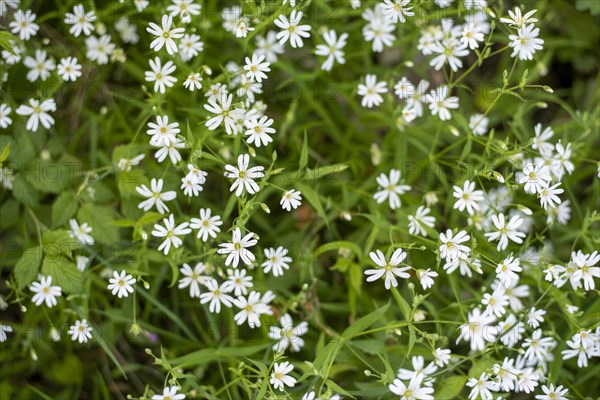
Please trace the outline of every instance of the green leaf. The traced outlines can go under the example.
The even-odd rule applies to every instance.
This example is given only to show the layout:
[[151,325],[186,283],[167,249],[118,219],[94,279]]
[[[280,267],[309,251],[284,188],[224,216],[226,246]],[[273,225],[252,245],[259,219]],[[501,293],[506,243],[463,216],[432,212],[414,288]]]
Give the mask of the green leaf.
[[13,183],[13,196],[20,202],[25,205],[33,208],[37,208],[39,204],[39,194],[30,184],[25,181],[22,172],[15,173],[15,179]]
[[10,43],[11,41],[16,43],[20,40],[17,37],[6,31],[0,31],[0,47],[4,48],[6,50],[13,55],[16,55],[15,51],[14,53],[13,47]]
[[113,209],[108,207],[87,203],[81,207],[78,213],[78,221],[80,224],[86,222],[89,224],[92,229],[91,236],[101,243],[114,245],[119,239],[119,232],[118,228],[114,222],[116,215]]
[[258,353],[271,346],[271,344],[268,343],[243,347],[208,348],[195,351],[186,355],[170,360],[171,364],[172,364],[179,368],[189,367],[208,363],[220,360],[225,360],[232,358],[246,357]]
[[45,231],[42,237],[43,249],[46,256],[52,258],[63,256],[71,256],[74,251],[82,247],[82,245],[76,239],[71,237],[66,230],[56,230],[52,231]]
[[304,133],[304,140],[301,151],[300,155],[299,164],[299,170],[301,171],[305,169],[308,163],[308,144],[306,130]]
[[46,275],[52,276],[54,283],[61,287],[64,292],[71,293],[80,293],[82,288],[82,275],[81,273],[74,264],[64,257],[50,257],[48,256],[44,258],[42,269],[42,273]]
[[348,164],[332,164],[334,165],[329,165],[321,167],[314,169],[307,168],[306,173],[303,177],[303,179],[308,180],[314,180],[322,178],[328,175],[340,172],[348,168]]
[[143,185],[149,186],[149,181],[145,174],[145,171],[140,169],[132,169],[128,171],[119,170],[116,174],[118,189],[121,194],[122,198],[127,199],[131,198],[133,196],[139,196],[136,190],[136,187]]
[[71,191],[66,191],[59,195],[52,207],[52,226],[55,228],[64,225],[70,218],[74,216],[77,210],[78,206],[78,202],[77,197],[75,193]]
[[342,338],[350,339],[357,334],[368,328],[380,319],[388,309],[390,306],[389,300],[385,305],[372,312],[361,318],[356,321],[341,334]]
[[442,381],[439,387],[435,394],[435,398],[441,400],[449,400],[457,398],[459,394],[465,386],[467,380],[467,376],[452,376]]
[[8,157],[10,154],[10,143],[11,142],[7,143],[3,149],[1,154],[0,155],[0,166],[2,162],[6,161]]
[[317,213],[320,218],[322,218],[326,225],[329,226],[329,222],[327,216],[323,207],[320,200],[319,195],[312,187],[302,184],[298,183],[297,186],[306,200],[311,204]]
[[25,250],[15,267],[14,273],[18,283],[18,289],[21,290],[32,282],[37,275],[42,261],[43,253],[41,245]]

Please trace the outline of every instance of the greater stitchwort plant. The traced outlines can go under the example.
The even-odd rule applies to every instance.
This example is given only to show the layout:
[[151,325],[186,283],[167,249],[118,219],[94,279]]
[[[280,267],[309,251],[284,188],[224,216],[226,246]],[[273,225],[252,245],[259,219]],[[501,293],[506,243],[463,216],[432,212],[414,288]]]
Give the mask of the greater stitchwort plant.
[[562,400],[598,398],[600,369],[600,215],[600,109],[598,101],[600,2],[589,0],[0,0],[0,399],[127,399],[162,400],[329,399],[476,400],[517,399]]

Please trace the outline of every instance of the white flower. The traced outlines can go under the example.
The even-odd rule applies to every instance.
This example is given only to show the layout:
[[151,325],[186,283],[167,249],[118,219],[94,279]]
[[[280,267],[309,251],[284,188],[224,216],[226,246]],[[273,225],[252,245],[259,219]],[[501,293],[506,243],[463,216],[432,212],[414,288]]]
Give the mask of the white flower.
[[179,15],[183,23],[187,23],[191,22],[191,15],[200,15],[201,5],[193,3],[193,0],[172,0],[173,4],[168,6],[167,9],[172,17]]
[[9,26],[13,34],[18,34],[20,39],[25,41],[29,40],[31,36],[35,36],[40,27],[35,23],[36,15],[30,10],[23,11],[19,9],[14,15],[14,21],[9,22]]
[[275,326],[270,326],[269,334],[269,338],[278,341],[273,347],[273,350],[277,352],[284,352],[289,346],[293,352],[298,352],[304,345],[304,340],[300,337],[308,332],[308,323],[304,321],[294,327],[292,317],[286,313],[280,317],[279,322],[282,328]]
[[415,270],[416,274],[416,275],[420,282],[424,290],[425,290],[433,286],[434,282],[433,278],[438,276],[438,273],[429,269],[425,270],[421,269]]
[[439,248],[440,254],[441,257],[446,259],[447,262],[457,261],[462,259],[466,259],[469,255],[471,250],[468,246],[461,244],[470,240],[470,236],[463,230],[459,232],[454,236],[452,230],[447,229],[446,233],[440,233],[439,237],[442,244]]
[[177,164],[182,159],[180,154],[177,149],[184,148],[186,147],[185,143],[176,137],[175,140],[170,142],[171,143],[166,143],[156,152],[155,157],[159,162],[163,162],[168,156],[173,164]]
[[230,179],[235,179],[230,188],[230,192],[236,191],[235,193],[238,198],[243,194],[244,188],[250,195],[254,194],[260,190],[258,185],[254,179],[262,178],[264,175],[264,167],[260,166],[249,168],[249,160],[250,156],[247,154],[243,154],[238,157],[238,167],[228,164],[225,167],[226,171],[224,176]]
[[385,278],[385,287],[389,290],[391,286],[395,287],[399,286],[396,277],[406,279],[411,276],[406,271],[411,269],[411,266],[399,267],[408,255],[402,249],[398,248],[393,253],[389,261],[387,261],[382,251],[377,249],[376,252],[370,252],[369,256],[372,260],[379,268],[373,269],[368,269],[363,272],[367,275],[367,282],[372,282],[382,278]]
[[266,116],[262,116],[259,120],[255,118],[250,119],[245,121],[244,123],[247,129],[245,133],[246,136],[249,136],[247,140],[247,144],[253,144],[257,147],[260,147],[262,143],[262,145],[266,146],[273,141],[272,137],[270,135],[274,134],[276,130],[270,126],[273,124],[274,120]]
[[49,129],[55,122],[54,118],[47,113],[56,111],[56,102],[51,98],[40,103],[40,101],[33,99],[29,99],[29,105],[20,105],[16,110],[16,114],[23,116],[30,116],[26,124],[26,129],[33,132],[37,131],[40,122],[44,128]]
[[203,88],[201,83],[202,79],[199,73],[195,72],[190,72],[190,73],[185,81],[184,80],[183,86],[191,91],[194,91],[195,89],[199,89]]
[[206,270],[206,266],[203,262],[198,262],[195,266],[193,270],[188,263],[184,263],[180,269],[181,274],[185,277],[179,280],[178,288],[181,289],[185,288],[189,286],[189,295],[193,298],[200,297],[201,292],[200,285],[203,285],[211,279],[208,275],[202,275]]
[[29,81],[34,82],[39,78],[44,81],[51,75],[51,71],[55,70],[55,65],[53,59],[47,59],[47,55],[46,51],[40,50],[36,50],[35,55],[35,59],[30,56],[24,57],[23,64],[30,69],[27,74],[26,77]]
[[174,39],[180,39],[183,35],[186,29],[182,28],[178,28],[170,29],[174,19],[168,15],[163,15],[161,23],[162,27],[152,22],[149,23],[149,27],[146,28],[147,32],[157,37],[150,43],[150,48],[157,52],[164,46],[166,47],[168,54],[171,55],[179,51]]
[[83,272],[87,267],[90,260],[91,259],[85,256],[77,255],[76,258],[76,265],[79,270]]
[[200,303],[203,304],[210,302],[209,307],[209,311],[212,313],[220,313],[221,308],[221,304],[225,305],[226,307],[230,308],[232,305],[233,298],[227,294],[224,283],[220,288],[216,279],[211,279],[205,283],[208,290],[200,295]]
[[175,142],[177,139],[176,135],[180,133],[179,124],[178,122],[169,123],[169,119],[167,115],[163,116],[157,116],[157,123],[151,122],[147,123],[149,128],[146,133],[151,136],[150,144],[154,146],[163,146],[170,143]]
[[301,196],[301,192],[293,189],[285,192],[284,193],[280,201],[280,204],[284,210],[289,211],[293,208],[294,209],[298,208],[301,204],[302,197]]
[[435,221],[435,217],[430,216],[429,214],[431,211],[428,207],[420,206],[415,213],[415,215],[408,215],[408,232],[412,235],[416,235],[427,236],[427,232],[423,226],[427,226],[433,228]]
[[124,43],[128,43],[135,44],[139,41],[139,36],[137,33],[137,29],[136,25],[129,23],[129,19],[126,17],[121,17],[115,24],[115,29],[119,32],[122,39]]
[[177,69],[172,61],[167,61],[163,67],[161,61],[158,56],[153,59],[149,59],[149,63],[152,71],[145,71],[145,80],[149,82],[154,82],[154,91],[156,92],[165,93],[167,87],[172,87],[177,80],[178,79],[170,75]]
[[481,313],[480,308],[474,308],[468,315],[468,322],[460,326],[461,333],[457,341],[458,344],[463,338],[470,341],[471,351],[479,351],[483,350],[487,342],[491,342],[495,341],[497,333],[497,326],[492,325],[495,321],[495,317],[486,313]]
[[407,385],[399,379],[394,379],[393,383],[388,386],[389,390],[396,395],[400,396],[400,400],[433,400],[434,398],[432,395],[434,391],[433,387],[425,386],[421,387],[422,379],[416,377],[411,379]]
[[14,9],[18,8],[20,1],[21,0],[3,0],[1,1],[0,2],[0,17],[4,16],[9,11],[9,7],[14,10]]
[[186,62],[190,60],[204,50],[204,43],[200,39],[202,38],[198,35],[194,34],[185,34],[180,41],[179,47],[181,60]]
[[175,227],[175,223],[173,214],[170,214],[168,218],[163,218],[164,227],[156,223],[152,232],[153,237],[165,238],[164,240],[158,248],[159,251],[164,250],[165,256],[169,253],[171,246],[178,248],[183,244],[183,240],[177,236],[186,235],[192,232],[188,222],[184,222]]
[[447,349],[436,348],[436,349],[433,353],[436,365],[440,367],[444,367],[444,366],[449,364],[451,356],[451,350]]
[[270,61],[262,62],[265,60],[266,56],[254,53],[251,60],[248,56],[245,59],[246,65],[242,68],[247,71],[245,75],[253,81],[262,82],[262,80],[268,78],[265,72],[269,72],[272,70],[268,67],[270,66]]
[[454,204],[454,208],[462,211],[466,208],[469,215],[473,215],[477,209],[479,211],[479,207],[478,203],[484,200],[484,195],[483,191],[479,190],[475,190],[475,182],[471,182],[468,180],[466,180],[462,189],[458,186],[453,187],[454,191],[453,196],[458,199]]
[[375,52],[382,52],[384,47],[392,46],[396,36],[392,33],[396,31],[394,23],[385,14],[384,8],[382,3],[377,3],[373,9],[368,8],[362,13],[362,18],[368,22],[362,29],[362,33],[365,41],[372,41],[372,50]]
[[133,293],[133,286],[136,282],[136,279],[132,277],[132,275],[127,274],[125,270],[123,270],[119,273],[113,270],[113,277],[109,279],[108,291],[111,290],[113,295],[117,295],[119,298],[124,297],[128,297],[129,293]]
[[469,395],[469,400],[474,400],[478,398],[478,397],[483,400],[493,400],[493,394],[491,393],[499,390],[498,384],[489,377],[484,371],[479,378],[470,378],[466,384],[469,387],[473,387]]
[[204,243],[207,241],[209,236],[213,238],[217,238],[217,233],[221,231],[219,227],[223,224],[219,215],[211,216],[211,209],[205,208],[201,208],[199,211],[200,218],[192,218],[190,221],[190,228],[199,230],[197,234],[197,238],[201,239]]
[[217,253],[222,254],[228,254],[224,265],[229,266],[231,263],[235,269],[238,266],[240,258],[246,265],[250,265],[255,260],[255,256],[247,248],[251,247],[257,244],[257,240],[253,238],[254,234],[253,232],[249,232],[242,238],[240,227],[236,227],[232,233],[232,239],[231,243],[226,243],[220,244]]
[[288,375],[294,368],[292,364],[287,361],[280,363],[275,362],[273,368],[273,372],[271,373],[270,384],[273,385],[274,389],[283,390],[285,386],[293,387],[296,383],[296,379]]
[[158,394],[152,396],[152,400],[181,400],[185,399],[185,395],[184,394],[180,394],[176,393],[181,389],[179,387],[175,386],[172,386],[168,387],[164,387],[162,395]]
[[454,96],[448,97],[448,86],[443,86],[431,91],[426,97],[426,102],[429,103],[429,107],[433,115],[438,115],[442,121],[450,120],[452,118],[449,109],[457,109],[459,106],[459,101],[458,97]]
[[247,271],[244,269],[233,269],[235,270],[227,269],[228,280],[223,283],[222,288],[227,292],[233,292],[235,296],[246,295],[248,292],[248,288],[253,288],[253,282],[252,284],[253,276],[247,276]]
[[70,219],[69,224],[71,229],[67,231],[71,238],[75,237],[80,244],[89,245],[94,245],[94,238],[88,234],[92,232],[92,228],[86,223],[79,225],[76,219]]
[[506,295],[503,287],[499,286],[491,293],[485,293],[482,300],[482,304],[487,306],[484,312],[489,315],[494,315],[499,318],[507,312],[505,308],[509,303],[509,299]]
[[472,130],[473,134],[480,136],[480,135],[484,135],[488,132],[489,119],[482,114],[475,114],[470,117],[469,128]]
[[262,265],[265,274],[272,271],[273,275],[277,277],[283,275],[283,269],[289,269],[289,265],[288,263],[292,262],[292,257],[287,256],[288,250],[280,246],[276,249],[272,248],[264,249],[266,260]]
[[485,41],[481,26],[479,26],[473,23],[468,23],[463,26],[463,28],[460,40],[464,45],[468,45],[470,49],[475,49],[479,47],[479,42]]
[[497,277],[504,286],[510,286],[519,280],[519,276],[517,273],[522,271],[519,258],[516,258],[511,254],[497,266],[496,271]]
[[273,63],[277,61],[277,55],[281,54],[285,51],[282,46],[279,42],[274,31],[268,31],[266,37],[259,35],[256,36],[256,47],[255,54],[259,55],[263,55],[266,57],[266,61]]
[[271,308],[262,301],[260,293],[253,290],[247,297],[240,296],[232,302],[241,309],[234,317],[235,322],[240,325],[247,321],[250,328],[261,327],[260,315],[264,314],[268,315],[272,315]]
[[57,303],[56,297],[60,297],[62,293],[61,287],[57,286],[52,286],[52,276],[39,276],[39,282],[33,282],[29,289],[35,294],[32,298],[33,303],[37,306],[39,306],[43,303],[45,303],[47,307],[54,307]]
[[93,36],[86,38],[85,43],[87,48],[86,57],[93,61],[97,61],[98,65],[107,64],[110,56],[116,48],[115,44],[111,42],[111,37],[108,35],[101,35],[99,39]]
[[170,191],[162,192],[163,184],[163,179],[159,179],[157,180],[153,178],[151,181],[151,190],[145,185],[143,185],[136,187],[136,191],[142,196],[147,197],[147,199],[138,204],[138,208],[148,211],[155,205],[159,213],[163,214],[170,211],[164,202],[166,201],[170,201],[176,198],[176,191]]
[[537,311],[535,307],[532,307],[527,314],[527,322],[531,327],[536,328],[544,321],[544,317],[542,316],[546,314],[546,310],[538,310]]
[[388,93],[387,82],[383,81],[381,82],[377,82],[377,77],[373,74],[367,74],[365,78],[365,84],[358,84],[358,95],[363,96],[361,102],[361,106],[371,108],[374,106],[379,106],[383,102],[383,98],[380,93]]
[[514,345],[520,341],[525,330],[525,326],[523,322],[518,322],[517,318],[514,314],[510,314],[504,321],[499,324],[498,328],[501,342],[506,346],[510,348],[514,347]]
[[452,38],[444,39],[440,42],[435,42],[431,47],[432,52],[440,54],[430,61],[430,65],[436,70],[440,70],[446,63],[449,64],[452,71],[456,72],[460,68],[462,68],[463,64],[459,57],[466,57],[469,53],[466,43],[462,44],[456,39]]
[[0,324],[0,343],[4,342],[7,340],[7,336],[6,332],[12,332],[13,330],[13,328],[11,326],[5,325]]
[[93,329],[89,325],[86,319],[81,320],[77,320],[74,325],[71,325],[67,333],[71,336],[72,341],[77,341],[80,343],[84,343],[93,337],[92,336],[91,332]]
[[542,126],[541,123],[537,123],[534,128],[535,136],[531,145],[533,149],[537,149],[543,158],[547,158],[551,157],[554,149],[554,146],[550,143],[546,142],[553,137],[554,133],[551,127],[549,126],[542,130]]
[[388,202],[391,209],[395,209],[401,206],[401,201],[399,196],[410,190],[412,186],[399,184],[401,174],[399,170],[391,169],[390,172],[389,177],[384,173],[380,174],[376,179],[377,183],[383,189],[374,194],[374,199],[380,204],[389,198]]
[[384,14],[391,22],[395,23],[399,22],[403,23],[407,22],[405,16],[409,17],[416,15],[411,11],[412,7],[407,7],[410,3],[411,0],[384,0],[384,3],[380,3]]
[[209,97],[208,102],[210,104],[205,104],[204,108],[215,115],[206,122],[205,125],[210,130],[215,130],[223,123],[224,123],[227,134],[237,134],[238,130],[236,126],[237,121],[241,116],[240,109],[232,109],[231,105],[232,101],[232,94],[222,93],[222,95]]
[[556,195],[563,193],[564,191],[563,189],[558,187],[561,183],[559,182],[551,186],[545,187],[540,190],[538,194],[542,206],[546,211],[549,205],[552,208],[556,208],[557,205],[561,204],[561,199]]
[[0,128],[4,129],[11,125],[12,124],[12,120],[9,116],[12,110],[11,107],[6,104],[0,104]]
[[508,247],[509,240],[519,244],[523,243],[523,238],[525,238],[526,234],[518,230],[524,221],[520,215],[514,215],[507,223],[505,215],[501,213],[492,216],[492,221],[497,230],[498,231],[485,233],[485,235],[490,242],[497,240],[499,240],[497,247],[498,250],[504,250]]
[[329,71],[332,69],[334,62],[341,64],[345,64],[344,52],[342,50],[346,45],[348,34],[343,32],[338,39],[337,34],[334,30],[326,30],[323,35],[326,44],[320,44],[316,46],[315,54],[321,56],[327,57],[321,66],[322,70]]
[[78,62],[77,58],[73,57],[68,57],[61,60],[58,66],[58,73],[64,81],[76,81],[82,74],[81,70],[82,66]]
[[66,13],[65,16],[64,22],[69,25],[72,25],[68,31],[76,37],[77,37],[83,32],[85,36],[89,36],[94,29],[92,22],[96,20],[96,16],[93,10],[86,13],[82,4],[78,4],[73,7],[73,13]]
[[560,385],[555,388],[553,384],[548,385],[550,386],[542,385],[541,389],[545,393],[542,395],[537,395],[534,397],[538,400],[569,400],[564,396],[568,393],[568,389],[563,389],[563,385]]
[[541,163],[535,164],[531,163],[527,163],[523,169],[523,175],[519,181],[519,183],[524,184],[524,190],[528,193],[534,194],[540,192],[543,188],[548,187],[551,180],[550,170],[548,166]]
[[535,23],[539,21],[535,18],[530,17],[538,10],[532,10],[523,15],[519,7],[514,7],[514,13],[511,9],[508,12],[510,18],[500,18],[500,22],[513,26],[520,27],[529,23]]
[[538,38],[539,32],[539,28],[535,28],[534,24],[528,24],[530,25],[525,25],[519,28],[516,35],[509,35],[510,42],[508,46],[513,47],[513,52],[510,57],[514,57],[518,55],[520,60],[532,60],[535,52],[542,49],[543,39]]
[[403,76],[396,84],[394,87],[395,93],[400,100],[405,100],[414,94],[415,90],[415,86],[405,77]]
[[569,175],[573,172],[575,168],[573,164],[570,160],[571,154],[571,143],[568,143],[566,147],[561,144],[560,140],[555,146],[556,153],[554,155],[551,166],[552,173],[556,176],[558,180],[561,180],[566,170]]
[[274,20],[275,25],[282,30],[277,34],[276,37],[281,45],[285,44],[289,39],[292,48],[303,47],[303,38],[309,38],[311,27],[310,25],[299,25],[303,15],[302,11],[293,10],[288,20],[284,15],[279,15],[278,19]]
[[600,278],[600,267],[594,267],[600,260],[600,255],[596,250],[591,254],[584,254],[580,250],[576,253],[572,252],[572,262],[568,264],[573,264],[578,268],[573,274],[572,279],[578,281],[583,280],[585,290],[594,290],[595,288],[594,278]]
[[144,10],[149,4],[149,1],[147,0],[133,0],[134,5],[135,5],[138,12],[140,12]]

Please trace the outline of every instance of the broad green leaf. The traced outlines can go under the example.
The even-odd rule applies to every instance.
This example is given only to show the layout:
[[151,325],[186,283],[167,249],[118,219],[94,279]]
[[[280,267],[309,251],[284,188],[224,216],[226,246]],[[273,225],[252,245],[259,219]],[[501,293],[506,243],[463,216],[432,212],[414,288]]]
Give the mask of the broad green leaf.
[[81,207],[78,213],[78,222],[81,223],[87,222],[92,229],[91,236],[99,242],[106,244],[115,245],[119,238],[119,233],[118,228],[114,222],[116,214],[112,208],[96,205],[88,202]]
[[61,287],[64,292],[71,293],[80,293],[82,288],[82,276],[81,271],[78,270],[75,264],[71,262],[65,257],[53,257],[45,256],[42,266],[42,274],[53,277],[53,283]]
[[52,224],[54,228],[64,225],[70,218],[74,216],[77,211],[78,206],[78,202],[77,197],[75,193],[71,191],[67,191],[60,194],[56,200],[52,207]]
[[43,249],[46,256],[52,258],[58,257],[62,255],[67,256],[71,256],[74,251],[82,247],[82,245],[76,239],[71,237],[66,230],[56,230],[52,231],[46,231],[42,236]]
[[19,172],[15,174],[15,178],[13,184],[13,188],[12,192],[14,197],[20,202],[25,205],[33,208],[37,208],[39,204],[39,194],[29,183],[25,181],[23,175],[20,170]]
[[22,289],[31,283],[37,275],[42,261],[43,253],[41,245],[25,250],[15,267],[14,273],[18,283],[18,288]]
[[449,400],[457,398],[460,393],[465,386],[467,380],[467,376],[452,376],[440,382],[439,388],[435,392],[435,398],[441,400]]

